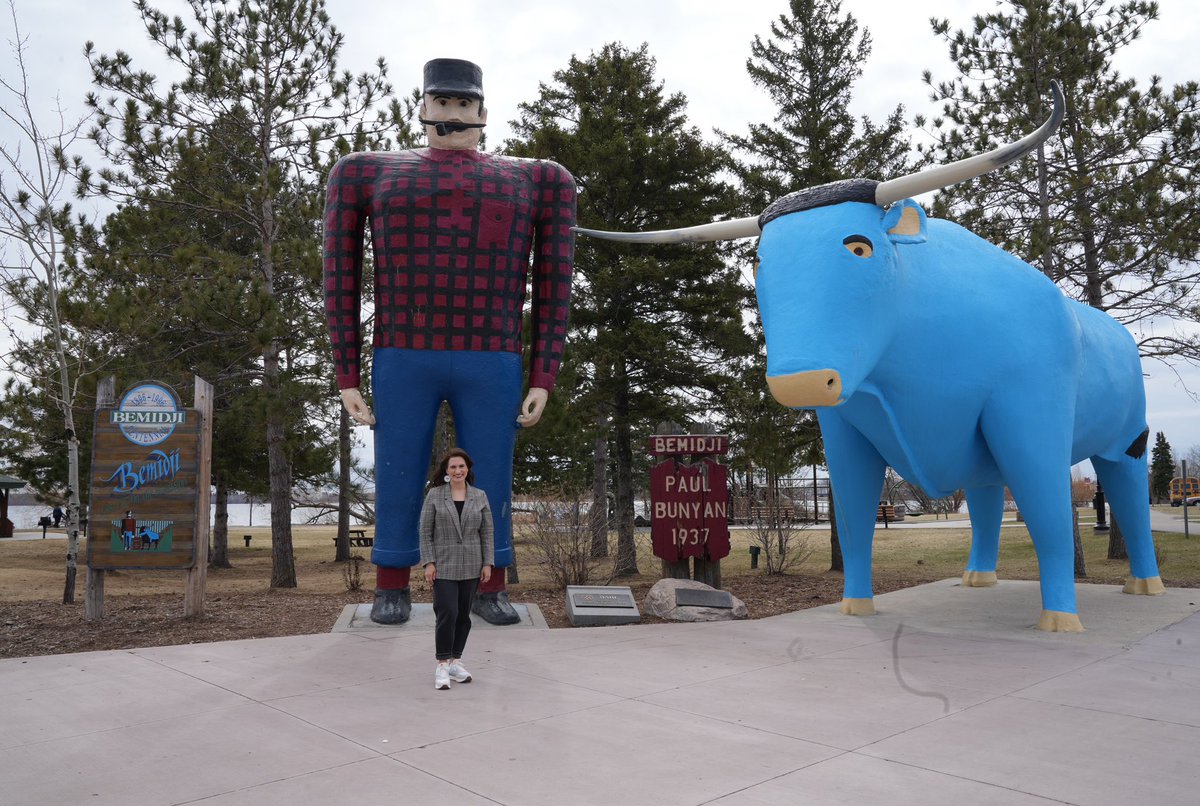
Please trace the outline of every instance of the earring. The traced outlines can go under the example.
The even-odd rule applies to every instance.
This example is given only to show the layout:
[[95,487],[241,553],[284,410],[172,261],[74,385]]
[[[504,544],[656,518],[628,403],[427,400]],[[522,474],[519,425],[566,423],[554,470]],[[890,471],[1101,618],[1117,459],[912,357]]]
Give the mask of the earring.
[[443,479],[444,482],[450,482],[451,480],[450,475],[446,474]]

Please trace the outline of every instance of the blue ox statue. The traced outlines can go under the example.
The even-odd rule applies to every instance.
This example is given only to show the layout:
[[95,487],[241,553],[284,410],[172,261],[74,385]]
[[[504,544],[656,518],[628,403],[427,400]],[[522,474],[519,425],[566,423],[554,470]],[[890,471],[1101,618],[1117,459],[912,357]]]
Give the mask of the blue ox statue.
[[935,497],[965,488],[972,521],[972,546],[963,585],[994,585],[1005,484],[1010,488],[1032,535],[1039,563],[1043,611],[1037,627],[1052,631],[1082,631],[1076,611],[1070,466],[1090,457],[1126,539],[1132,569],[1126,593],[1163,593],[1149,525],[1144,391],[1137,347],[1128,332],[1107,314],[1069,299],[1039,271],[953,223],[929,218],[909,197],[968,179],[1016,160],[1046,140],[1061,122],[1065,102],[1055,83],[1053,114],[1038,130],[1019,141],[985,154],[890,181],[850,180],[803,190],[774,201],[760,217],[650,233],[579,232],[598,237],[641,243],[675,243],[761,236],[755,284],[767,345],[767,381],[774,397],[788,407],[817,410],[833,487],[845,565],[843,614],[873,614],[871,552],[876,510],[887,465]]

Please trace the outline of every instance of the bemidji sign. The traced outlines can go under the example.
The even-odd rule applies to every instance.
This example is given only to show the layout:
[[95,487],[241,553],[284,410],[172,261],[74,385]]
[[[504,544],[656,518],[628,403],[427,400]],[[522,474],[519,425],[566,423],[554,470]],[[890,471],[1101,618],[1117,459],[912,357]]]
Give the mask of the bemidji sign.
[[133,385],[121,397],[117,407],[96,410],[89,513],[88,566],[94,569],[188,569],[195,566],[198,476],[201,417],[196,409],[183,409],[174,390],[164,384],[148,381]]
[[[724,436],[696,435],[657,435],[650,438],[650,452],[667,458],[650,469],[651,513],[652,517],[651,536],[655,555],[668,562],[675,563],[694,557],[718,561],[729,554],[728,509],[729,505],[727,468],[715,461],[710,454],[723,453],[728,450],[728,438]],[[685,456],[697,456],[697,460],[687,463],[680,461]]]

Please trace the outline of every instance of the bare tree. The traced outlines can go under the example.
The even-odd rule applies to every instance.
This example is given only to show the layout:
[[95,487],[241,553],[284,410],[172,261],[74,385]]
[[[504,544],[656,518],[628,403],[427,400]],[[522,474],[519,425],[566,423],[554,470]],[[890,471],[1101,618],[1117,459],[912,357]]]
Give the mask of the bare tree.
[[778,575],[803,563],[812,553],[813,549],[804,533],[808,526],[791,516],[791,512],[783,510],[775,491],[768,489],[766,515],[751,522],[751,544],[760,548],[767,574]]
[[591,493],[565,490],[554,496],[538,500],[533,506],[534,519],[525,529],[525,535],[536,559],[544,568],[555,586],[564,590],[568,585],[608,584],[614,579],[613,564],[607,560],[593,557],[593,524],[589,506]]
[[[16,133],[15,141],[0,144],[0,234],[19,254],[0,260],[0,283],[24,313],[24,322],[46,339],[54,355],[56,378],[46,375],[32,381],[47,386],[42,390],[54,399],[63,416],[68,457],[67,488],[64,492],[68,546],[63,604],[74,603],[80,514],[80,459],[73,410],[81,374],[75,369],[79,357],[67,349],[70,339],[59,311],[64,279],[64,245],[70,235],[72,207],[61,200],[69,179],[67,151],[80,136],[88,116],[71,121],[58,103],[51,126],[44,128],[33,105],[27,63],[28,37],[21,33],[15,2],[9,1],[13,37],[8,41],[15,65],[15,75],[0,74],[0,87],[6,97],[0,107],[0,116]],[[9,332],[14,343],[25,343],[28,337],[9,324]]]

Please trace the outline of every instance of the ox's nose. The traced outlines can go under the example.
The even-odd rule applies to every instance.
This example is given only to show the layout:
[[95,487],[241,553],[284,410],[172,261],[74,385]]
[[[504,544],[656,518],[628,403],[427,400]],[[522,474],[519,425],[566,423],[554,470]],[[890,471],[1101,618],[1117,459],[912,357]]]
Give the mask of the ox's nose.
[[802,407],[833,406],[837,404],[841,396],[842,386],[840,375],[836,370],[822,369],[784,375],[768,376],[767,381],[771,392],[777,401],[786,406],[795,408]]

